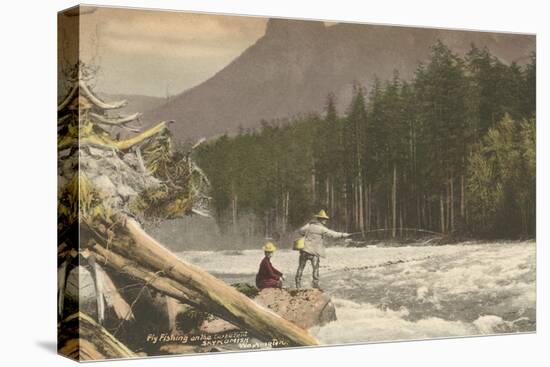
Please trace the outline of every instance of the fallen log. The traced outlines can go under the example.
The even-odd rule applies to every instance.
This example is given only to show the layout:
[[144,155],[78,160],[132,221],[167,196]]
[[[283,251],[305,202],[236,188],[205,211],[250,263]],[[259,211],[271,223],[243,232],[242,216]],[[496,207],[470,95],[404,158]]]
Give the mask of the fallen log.
[[195,307],[206,307],[206,305],[201,303],[199,295],[181,284],[164,276],[161,271],[156,273],[148,270],[118,254],[112,251],[106,249],[98,244],[93,245],[93,255],[99,263],[112,269],[116,272],[124,273],[143,282],[143,284],[149,286],[162,293],[178,300],[184,303],[189,304]]
[[97,273],[100,274],[101,279],[103,282],[103,289],[104,287],[103,295],[108,306],[112,307],[113,310],[119,319],[127,321],[135,320],[135,317],[130,306],[124,299],[119,292],[110,277],[96,262],[97,268]]
[[135,358],[139,356],[130,350],[122,343],[89,316],[81,312],[77,312],[63,320],[58,326],[60,330],[58,344],[58,352],[63,355],[78,361],[104,359],[127,358]]
[[[186,262],[175,255],[169,250],[148,235],[134,219],[126,218],[124,222],[125,227],[133,242],[117,241],[110,243],[110,251],[98,245],[94,246],[94,250],[98,252],[107,266],[111,263],[115,266],[128,272],[133,272],[133,275],[148,282],[151,286],[171,297],[185,303],[193,303],[202,309],[236,325],[262,340],[270,341],[274,339],[287,342],[291,346],[300,346],[319,345],[318,341],[305,330],[279,316],[273,312],[257,304],[235,289],[200,268]],[[125,256],[115,256],[114,252],[119,252]],[[143,268],[152,270],[147,271]]]
[[65,260],[58,269],[58,316],[61,317],[63,316],[64,302],[66,283],[68,274],[67,269],[69,261]]

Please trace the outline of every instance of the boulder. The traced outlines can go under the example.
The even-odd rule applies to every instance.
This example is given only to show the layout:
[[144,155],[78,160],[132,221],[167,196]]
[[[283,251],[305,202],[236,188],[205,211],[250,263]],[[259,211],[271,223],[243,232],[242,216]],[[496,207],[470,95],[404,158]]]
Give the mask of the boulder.
[[287,289],[267,288],[260,291],[257,297],[253,298],[256,302],[264,306],[297,325],[305,329],[308,329],[314,326],[321,326],[337,319],[335,308],[329,296],[317,289]]
[[[257,303],[271,310],[284,318],[305,329],[308,329],[314,326],[321,326],[337,319],[335,308],[329,296],[317,289],[287,289],[267,288],[260,291],[254,299]],[[200,332],[211,334],[221,333],[238,329],[237,327],[226,321],[217,318],[213,318],[203,322],[199,328]]]

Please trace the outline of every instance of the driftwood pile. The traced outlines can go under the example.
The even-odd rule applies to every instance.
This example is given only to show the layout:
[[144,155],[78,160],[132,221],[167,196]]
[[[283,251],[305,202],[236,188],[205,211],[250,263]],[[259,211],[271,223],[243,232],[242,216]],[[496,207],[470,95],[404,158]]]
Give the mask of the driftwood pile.
[[[147,343],[145,333],[162,329],[160,320],[167,319],[165,333],[174,323],[174,305],[185,305],[228,321],[261,341],[281,341],[284,346],[314,345],[318,342],[301,328],[254,302],[240,292],[196,266],[180,259],[144,231],[140,222],[173,218],[194,213],[203,215],[206,211],[208,180],[192,160],[190,153],[174,152],[166,121],[142,132],[138,130],[139,114],[127,116],[114,115],[112,111],[123,106],[124,102],[107,103],[96,96],[88,82],[91,77],[87,74],[85,65],[79,64],[66,97],[58,105],[58,199],[58,285],[59,353],[79,360],[134,357],[148,353],[158,353]],[[123,141],[112,137],[119,128],[139,133]],[[83,305],[84,293],[93,294],[93,308]],[[83,288],[85,274],[89,274],[91,291]],[[158,307],[158,299],[164,299],[164,306]],[[146,298],[151,300],[149,305],[143,305]]]

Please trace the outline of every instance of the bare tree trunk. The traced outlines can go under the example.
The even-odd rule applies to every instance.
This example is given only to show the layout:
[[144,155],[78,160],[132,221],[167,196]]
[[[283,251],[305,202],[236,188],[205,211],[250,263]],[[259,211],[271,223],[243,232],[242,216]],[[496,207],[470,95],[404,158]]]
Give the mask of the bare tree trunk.
[[448,232],[450,228],[450,206],[451,208],[450,201],[450,181],[448,178],[445,187],[446,185],[446,199],[445,197],[446,203],[446,214],[445,218],[446,228]]
[[359,187],[359,218],[360,230],[363,234],[365,232],[364,213],[364,204],[363,185],[362,180],[360,180]]
[[361,198],[359,194],[360,186],[359,178],[355,184],[355,228],[356,230],[361,228]]
[[330,198],[331,212],[334,216],[336,205],[335,207],[334,190],[334,185],[331,181],[330,184]]
[[440,213],[441,231],[443,233],[445,233],[445,213],[444,202],[443,193],[441,193],[440,196]]
[[371,185],[367,183],[366,203],[366,225],[367,231],[371,230]]
[[286,233],[286,230],[288,226],[287,215],[287,208],[288,202],[287,191],[283,190],[282,193],[281,197],[282,201],[281,216],[281,221],[280,219],[281,224],[280,228],[282,233]]
[[454,204],[454,177],[455,176],[451,175],[450,182],[450,228],[451,232],[454,232],[455,226]]
[[66,259],[61,265],[58,269],[58,314],[59,318],[63,318],[64,302],[64,298],[66,290],[67,279],[68,275],[68,271],[69,259]]
[[236,194],[233,195],[232,206],[232,219],[233,233],[237,233],[237,228],[238,222],[237,218],[238,210],[238,198]]
[[357,193],[356,184],[352,182],[352,194],[353,192],[352,207],[352,232],[355,229],[357,221],[357,209],[356,211],[357,203]]
[[325,181],[325,205],[326,209],[330,211],[329,204],[330,206],[330,193],[329,186],[330,186],[329,182],[329,178],[326,178]]
[[399,236],[403,237],[403,207],[401,206],[399,206]]
[[421,208],[420,200],[420,196],[417,191],[416,194],[416,217],[417,215],[416,223],[416,227],[417,229],[422,228],[423,224],[422,222],[423,218],[423,212]]
[[284,196],[283,206],[284,210],[283,215],[282,230],[283,234],[285,234],[287,230],[288,225],[289,207],[289,191],[286,191],[285,198]]
[[397,216],[396,209],[397,209],[396,205],[397,197],[397,170],[395,162],[393,165],[393,175],[392,196],[392,237],[395,238],[396,236],[396,226]]
[[287,189],[286,195],[286,199],[285,216],[285,234],[287,229],[288,231],[289,216],[290,198],[290,193]]
[[420,202],[420,214],[421,212],[420,228],[422,228],[424,226],[430,227],[429,223],[427,219],[426,212],[426,205],[424,196],[423,195],[419,198]]
[[265,214],[265,226],[264,237],[266,238],[270,237],[269,224],[269,214],[267,211]]
[[359,191],[360,189],[359,187],[361,184],[358,176],[355,181],[355,230],[361,228],[361,199],[359,195]]
[[460,207],[460,211],[461,219],[464,220],[465,214],[465,187],[464,176],[462,173],[461,178],[461,190]]
[[343,195],[344,205],[344,219],[345,227],[346,231],[349,231],[349,222],[348,203],[348,192],[347,194],[348,189],[349,188],[345,187]]
[[87,260],[90,265],[90,272],[94,281],[95,293],[96,297],[97,309],[97,316],[98,322],[101,326],[104,322],[105,314],[105,302],[103,286],[104,282],[101,276],[100,270],[98,269],[99,267],[94,258],[95,257],[91,257]]
[[136,358],[138,356],[122,343],[108,331],[89,316],[81,312],[76,312],[62,321],[59,327],[63,332],[58,342],[58,353],[78,361],[97,360],[124,358]]
[[316,175],[314,167],[312,170],[311,179],[312,200],[314,203],[316,200]]
[[432,207],[428,201],[428,200],[425,194],[424,197],[424,208],[426,209],[427,206],[427,213],[428,217],[427,219],[428,225],[430,229],[435,228],[435,226],[433,220],[432,211]]

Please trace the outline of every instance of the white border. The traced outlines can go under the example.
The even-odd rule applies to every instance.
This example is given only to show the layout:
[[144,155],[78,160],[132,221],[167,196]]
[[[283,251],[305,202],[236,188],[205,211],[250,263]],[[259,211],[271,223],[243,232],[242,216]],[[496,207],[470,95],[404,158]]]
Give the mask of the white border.
[[[56,12],[76,4],[72,1],[53,0],[29,2],[12,1],[4,3],[0,23],[2,39],[2,76],[0,84],[2,100],[1,189],[2,194],[0,231],[2,295],[0,305],[0,360],[3,365],[62,366],[75,364],[54,354],[56,330],[55,275],[56,139]],[[101,365],[132,366],[264,366],[353,366],[494,366],[542,366],[548,363],[549,336],[547,293],[550,262],[547,255],[548,232],[544,225],[544,209],[550,207],[547,191],[549,170],[542,165],[548,161],[548,101],[547,87],[550,83],[547,65],[550,33],[547,9],[542,1],[464,0],[451,2],[422,0],[412,1],[340,1],[239,0],[215,1],[161,0],[105,1],[101,4],[223,13],[261,15],[293,18],[332,19],[343,21],[443,28],[496,31],[537,34],[538,84],[538,194],[538,304],[538,332],[534,334],[476,338],[443,339],[421,342],[388,343],[253,353],[241,353],[112,362],[105,362]]]

